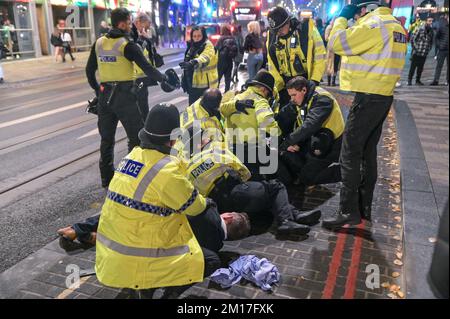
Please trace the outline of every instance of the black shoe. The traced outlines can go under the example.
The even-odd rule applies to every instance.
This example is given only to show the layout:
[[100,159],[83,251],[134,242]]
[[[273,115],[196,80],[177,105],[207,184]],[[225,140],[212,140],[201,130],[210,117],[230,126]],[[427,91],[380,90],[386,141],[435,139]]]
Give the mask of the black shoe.
[[410,81],[408,81],[407,86],[412,86],[412,82]]
[[2,78],[0,78],[0,84],[3,84],[4,83],[4,79]]
[[345,225],[357,225],[361,223],[361,219],[359,215],[357,216],[351,214],[347,214],[341,213],[343,212],[339,210],[336,215],[330,218],[324,219],[322,222],[322,227],[330,229],[337,228],[339,228]]
[[62,236],[60,236],[59,239],[59,246],[67,252],[72,252],[83,248],[83,244],[76,242]]
[[293,221],[288,220],[284,220],[277,228],[277,234],[282,235],[305,235],[309,233],[310,231],[310,227],[305,225],[299,224]]
[[423,85],[425,84],[420,81],[416,81],[416,85],[421,86],[425,86]]
[[429,85],[432,86],[437,86],[440,84],[438,82],[434,81]]
[[294,219],[296,223],[302,224],[310,226],[317,224],[321,216],[321,211],[319,210],[312,210],[310,211],[298,211],[294,212]]

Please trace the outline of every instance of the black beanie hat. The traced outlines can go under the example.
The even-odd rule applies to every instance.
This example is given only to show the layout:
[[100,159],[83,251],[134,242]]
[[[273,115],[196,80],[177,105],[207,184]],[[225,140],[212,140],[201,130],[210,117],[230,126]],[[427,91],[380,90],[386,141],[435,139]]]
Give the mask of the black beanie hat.
[[140,130],[139,135],[139,139],[144,143],[148,142],[159,145],[163,145],[171,140],[171,134],[173,130],[180,127],[180,117],[179,112],[176,106],[172,104],[157,104],[150,110],[146,119],[144,126],[144,128]]

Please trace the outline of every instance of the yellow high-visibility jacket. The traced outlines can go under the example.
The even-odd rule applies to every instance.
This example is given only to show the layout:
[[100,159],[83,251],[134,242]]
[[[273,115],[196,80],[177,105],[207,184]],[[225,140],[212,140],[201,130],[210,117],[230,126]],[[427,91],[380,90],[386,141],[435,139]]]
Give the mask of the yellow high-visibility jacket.
[[392,96],[397,82],[400,78],[404,66],[407,49],[407,38],[404,29],[392,14],[391,8],[381,7],[359,19],[354,26],[347,28],[348,24],[347,20],[341,17],[336,20],[332,29],[328,46],[337,54],[342,56],[340,72],[340,86],[341,90],[388,96]]
[[[146,76],[143,70],[135,63],[133,63],[134,67],[134,69],[135,79],[139,78],[146,77]],[[154,61],[149,58],[149,53],[146,47],[143,50],[143,54],[146,59],[149,63],[151,65],[156,68]]]
[[202,251],[187,220],[186,215],[196,216],[206,209],[206,201],[187,179],[186,165],[177,158],[154,150],[135,147],[120,163],[110,184],[105,202],[103,206],[98,229],[96,245],[96,263],[95,268],[98,280],[103,284],[109,287],[139,289],[185,285],[203,281],[204,259]]
[[133,62],[124,57],[124,51],[125,47],[128,43],[127,37],[111,38],[103,36],[96,41],[95,48],[97,59],[99,78],[100,82],[102,83],[106,82],[133,81],[135,75]]
[[335,140],[342,136],[344,130],[345,124],[340,107],[337,101],[329,92],[324,89],[320,87],[316,87],[314,93],[308,102],[306,107],[306,111],[301,107],[297,106],[297,120],[294,127],[294,132],[290,134],[290,139],[296,143],[301,141],[297,141],[298,137],[305,136],[301,132],[303,123],[307,116],[309,110],[313,107],[315,107],[314,103],[322,96],[325,96],[332,100],[332,109],[331,113],[326,120],[322,123],[322,128],[326,128],[332,131],[334,136]]
[[228,171],[233,171],[237,173],[243,182],[249,180],[251,176],[250,172],[247,168],[228,148],[226,142],[210,141],[199,153],[194,155],[189,161],[188,168],[188,178],[203,196],[208,196],[211,191],[215,186],[216,181],[223,176],[227,177]]
[[[250,86],[243,92],[235,96],[231,101],[221,104],[221,112],[225,119],[225,128],[238,129],[240,130],[233,130],[233,141],[236,143],[241,144],[245,142],[256,143],[259,138],[265,138],[267,134],[273,137],[281,135],[281,131],[274,117],[274,113],[268,101],[263,95],[260,88],[254,86]],[[247,108],[247,114],[236,111],[235,104],[239,100],[254,100],[254,108]],[[227,139],[230,138],[227,131]]]
[[190,106],[186,108],[184,112],[180,114],[180,127],[183,128],[188,129],[194,125],[194,121],[199,121],[200,126],[202,130],[212,130],[216,129],[223,134],[224,130],[223,126],[220,120],[215,116],[211,116],[203,107],[200,102],[202,100],[200,99]]
[[207,39],[206,45],[203,51],[199,54],[194,57],[199,63],[194,70],[192,84],[192,88],[214,88],[218,87],[218,72],[217,67],[218,59],[218,55],[212,43]]
[[291,36],[286,39],[279,38],[277,44],[271,44],[270,41],[276,35],[270,34],[267,41],[268,61],[269,71],[275,79],[278,91],[284,90],[286,84],[284,78],[290,78],[301,75],[294,67],[295,58],[299,57],[302,64],[303,68],[307,73],[307,79],[320,82],[326,69],[326,56],[327,52],[320,34],[311,19],[308,21],[308,39],[307,52],[306,57],[300,45],[300,34],[296,31]]

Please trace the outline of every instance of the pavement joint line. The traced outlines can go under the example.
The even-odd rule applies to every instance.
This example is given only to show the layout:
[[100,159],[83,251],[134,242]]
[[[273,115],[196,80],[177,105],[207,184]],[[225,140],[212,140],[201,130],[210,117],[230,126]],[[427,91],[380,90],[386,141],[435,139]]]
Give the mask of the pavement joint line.
[[88,115],[84,115],[77,118],[61,123],[46,128],[38,131],[34,131],[27,134],[22,135],[0,142],[0,155],[3,155],[12,151],[17,150],[26,146],[40,142],[52,137],[56,134],[58,135],[64,133],[92,124],[96,119],[91,117],[87,119]]
[[[49,162],[43,164],[37,167],[31,169],[21,174],[19,179],[16,177],[7,178],[7,179],[0,182],[0,196],[8,192],[13,190],[18,187],[29,182],[37,179],[49,173],[57,170],[63,167],[80,160],[83,158],[93,154],[99,152],[99,149],[98,145],[88,145],[84,147]],[[117,143],[126,140],[126,135],[115,139]]]
[[27,122],[44,117],[53,115],[58,113],[77,108],[86,104],[86,102],[79,102],[67,106],[44,112],[18,119],[0,123],[0,129],[12,126],[17,124],[21,124]]
[[[3,115],[12,113],[17,112],[17,111],[34,107],[37,105],[41,105],[43,103],[50,102],[54,102],[62,100],[63,101],[69,99],[67,98],[72,98],[76,97],[92,92],[92,89],[81,89],[73,93],[69,93],[69,94],[66,92],[62,94],[58,97],[53,96],[48,98],[43,98],[36,100],[32,100],[28,102],[14,105],[13,106],[9,106],[6,108],[0,109],[0,113]],[[12,99],[16,98],[18,97],[12,97],[14,98]],[[82,84],[83,82],[78,83]]]
[[[34,84],[47,81],[49,80],[61,78],[61,76],[71,75],[79,73],[84,73],[85,69],[84,68],[80,69],[82,70],[78,69],[71,71],[67,71],[61,74],[50,75],[43,77],[13,82],[7,82],[6,84],[13,86],[15,85],[19,85]],[[161,55],[164,57],[172,56],[184,53],[184,49],[180,50],[163,54]],[[12,61],[8,63],[15,62],[13,63],[28,62],[32,62],[29,60],[22,60],[18,61]],[[48,57],[44,57],[41,59],[48,59]],[[34,59],[38,59],[40,58],[36,58]]]
[[[76,290],[80,288],[67,288],[56,297],[55,299],[65,299],[70,295],[78,291]],[[79,287],[89,280],[89,278],[92,276],[87,276],[79,279]]]

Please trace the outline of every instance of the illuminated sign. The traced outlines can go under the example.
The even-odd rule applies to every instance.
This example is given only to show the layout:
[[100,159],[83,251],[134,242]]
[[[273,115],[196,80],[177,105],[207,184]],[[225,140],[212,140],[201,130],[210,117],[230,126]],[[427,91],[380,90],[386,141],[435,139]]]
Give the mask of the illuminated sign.
[[249,8],[237,8],[234,10],[235,14],[246,14],[250,13],[251,9]]

